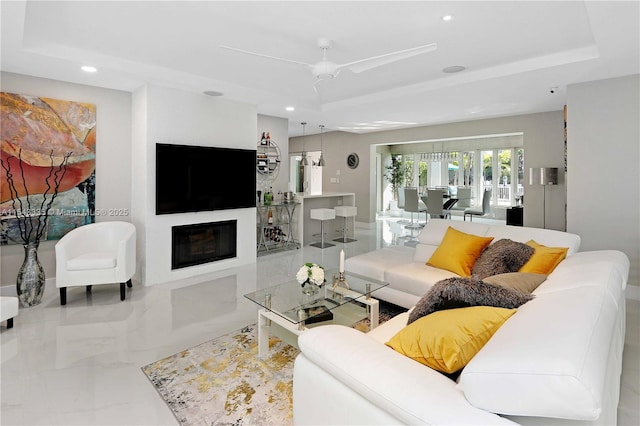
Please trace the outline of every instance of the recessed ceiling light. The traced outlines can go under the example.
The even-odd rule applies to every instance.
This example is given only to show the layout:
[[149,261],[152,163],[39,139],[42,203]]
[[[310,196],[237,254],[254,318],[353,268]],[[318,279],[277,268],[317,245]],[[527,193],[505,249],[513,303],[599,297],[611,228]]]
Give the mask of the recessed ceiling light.
[[466,67],[457,65],[459,66],[451,66],[447,67],[442,70],[445,73],[455,73],[463,71],[467,68]]
[[217,97],[218,96],[223,96],[223,93],[218,91],[208,90],[203,92],[205,95]]
[[446,15],[442,17],[442,20],[445,21],[450,21],[454,18],[453,17],[452,15]]
[[295,107],[291,106],[287,106],[285,109],[290,112],[295,111]]
[[92,66],[82,66],[81,69],[82,70],[86,72],[93,73],[97,72],[97,68],[96,68]]

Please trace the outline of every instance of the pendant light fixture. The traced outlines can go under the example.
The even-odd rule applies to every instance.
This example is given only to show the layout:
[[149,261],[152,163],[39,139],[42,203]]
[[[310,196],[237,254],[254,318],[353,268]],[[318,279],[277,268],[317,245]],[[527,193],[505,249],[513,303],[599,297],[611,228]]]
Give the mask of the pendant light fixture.
[[302,164],[303,166],[307,166],[308,164],[307,154],[305,148],[305,138],[304,140],[305,134],[305,127],[307,123],[308,122],[301,122],[301,124],[303,128],[303,143],[302,160]]
[[318,166],[321,167],[325,166],[325,161],[323,157],[323,130],[325,126],[322,123],[319,127],[321,132],[320,134],[321,150],[320,157],[318,162]]

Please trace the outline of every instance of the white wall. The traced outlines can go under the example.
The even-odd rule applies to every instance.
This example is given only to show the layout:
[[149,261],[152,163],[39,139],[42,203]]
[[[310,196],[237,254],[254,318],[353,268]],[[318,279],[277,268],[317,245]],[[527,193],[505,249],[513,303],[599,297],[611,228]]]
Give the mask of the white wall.
[[[326,164],[318,175],[322,177],[320,185],[322,192],[356,192],[355,204],[358,209],[356,220],[360,222],[375,222],[375,210],[370,212],[370,182],[369,178],[370,164],[375,164],[375,158],[370,161],[369,145],[361,139],[367,136],[350,133],[335,131],[333,132],[324,132],[322,142],[322,151]],[[321,149],[320,134],[316,134],[303,137],[295,137],[290,140],[290,152],[302,153],[304,140],[304,148],[308,153],[317,152],[318,156]],[[356,170],[348,168],[346,161],[348,154],[357,153],[360,160],[359,166]],[[311,170],[311,157],[308,157],[310,164],[307,168]],[[319,169],[313,169],[312,173],[319,172]],[[373,185],[375,193],[375,179]]]
[[[370,145],[381,145],[500,134],[522,133],[525,152],[525,187],[524,226],[543,227],[543,186],[529,186],[529,167],[553,167],[564,168],[564,111],[550,112],[410,128],[356,135],[342,132],[330,132],[325,134],[323,147],[327,164],[323,173],[323,191],[335,191],[354,192],[358,211],[357,221],[370,223],[376,221],[376,192],[372,183],[378,178],[375,168],[375,151],[370,149]],[[546,229],[565,230],[565,185],[562,179],[558,185],[546,188]],[[346,156],[351,152],[356,152],[360,158],[360,166],[355,170],[348,169],[345,164]],[[316,134],[305,138],[305,146],[307,150],[319,149],[319,140]],[[292,152],[301,152],[302,137],[292,138],[290,143]],[[342,176],[339,184],[331,184],[330,180],[339,168],[346,175]]]
[[[149,85],[136,90],[133,95],[133,163],[143,165],[141,169],[134,172],[132,181],[136,210],[134,223],[145,232],[138,236],[138,278],[145,286],[205,274],[219,270],[256,262],[256,208],[165,215],[155,216],[155,144],[159,142],[192,145],[256,149],[256,139],[257,114],[254,106],[209,96]],[[171,226],[228,220],[235,218],[238,222],[237,230],[238,234],[237,257],[230,259],[175,270],[171,270]],[[212,185],[233,185],[233,174],[238,173],[231,168],[228,182],[212,182]],[[229,165],[212,165],[212,167],[229,167]]]
[[582,237],[581,250],[616,249],[624,251],[631,260],[630,284],[640,286],[640,75],[572,85],[567,88],[568,190],[567,231],[578,233]]
[[[3,72],[0,75],[0,89],[5,92],[53,98],[57,99],[91,103],[96,105],[97,120],[96,129],[96,209],[125,209],[131,213],[131,93],[63,82]],[[17,272],[24,258],[24,250],[20,245],[0,246],[0,285],[15,287]],[[47,279],[55,278],[55,260],[54,249],[55,241],[43,241],[38,251],[39,259],[43,265]],[[97,216],[96,221],[120,220],[131,221],[131,216],[116,217]]]

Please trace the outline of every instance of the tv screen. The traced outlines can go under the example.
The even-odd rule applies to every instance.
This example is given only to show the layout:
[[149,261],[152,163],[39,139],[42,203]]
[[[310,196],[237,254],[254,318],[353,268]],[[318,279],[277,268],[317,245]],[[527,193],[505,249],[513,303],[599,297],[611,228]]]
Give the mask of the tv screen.
[[256,207],[256,150],[180,145],[156,143],[156,215],[166,214]]

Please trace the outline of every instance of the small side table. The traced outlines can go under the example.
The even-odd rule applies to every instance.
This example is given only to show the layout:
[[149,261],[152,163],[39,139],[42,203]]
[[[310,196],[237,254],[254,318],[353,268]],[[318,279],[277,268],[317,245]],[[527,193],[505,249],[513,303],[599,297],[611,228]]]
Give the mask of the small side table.
[[516,226],[523,226],[523,206],[513,206],[506,209],[506,224]]

